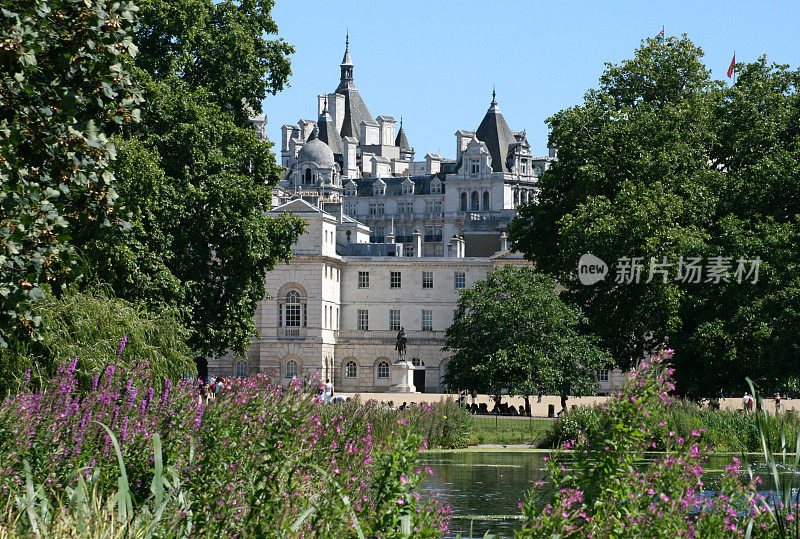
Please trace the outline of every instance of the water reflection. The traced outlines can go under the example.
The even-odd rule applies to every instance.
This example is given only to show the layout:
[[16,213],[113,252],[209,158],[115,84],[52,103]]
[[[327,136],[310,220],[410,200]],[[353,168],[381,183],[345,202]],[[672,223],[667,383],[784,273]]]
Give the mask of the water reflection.
[[[473,537],[482,537],[486,531],[505,537],[513,537],[513,531],[522,525],[516,517],[520,514],[519,504],[527,499],[528,491],[536,480],[545,479],[547,475],[544,458],[548,453],[536,452],[468,452],[429,452],[424,455],[422,464],[430,466],[433,473],[423,485],[424,489],[438,496],[451,506],[454,513],[450,528],[453,535],[462,534],[466,537],[472,531]],[[489,520],[481,516],[491,516],[496,518]]]
[[[513,537],[514,530],[521,528],[519,503],[525,501],[536,480],[548,480],[544,459],[548,452],[518,451],[502,451],[426,452],[422,457],[421,464],[430,466],[433,472],[422,486],[424,490],[437,496],[450,505],[454,513],[450,528],[452,538],[461,533],[464,537],[481,537],[488,531],[502,537]],[[702,478],[707,495],[713,496],[727,465],[731,464],[734,455],[712,455],[704,467],[706,471]],[[763,477],[766,487],[770,472],[762,458],[751,454],[748,459],[751,463],[754,474]],[[781,475],[795,475],[794,469],[790,467],[782,471]],[[548,492],[541,491],[542,496],[549,496]],[[658,455],[650,454],[647,458],[653,458]],[[768,496],[770,492],[764,491],[762,495]]]

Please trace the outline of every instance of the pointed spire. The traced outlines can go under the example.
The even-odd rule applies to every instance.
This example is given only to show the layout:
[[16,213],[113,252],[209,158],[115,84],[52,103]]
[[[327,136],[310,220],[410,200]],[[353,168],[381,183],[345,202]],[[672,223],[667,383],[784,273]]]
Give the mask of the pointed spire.
[[349,30],[347,31],[346,40],[346,48],[341,65],[342,66],[353,66],[349,51]]
[[499,113],[499,107],[496,100],[496,93],[494,85],[493,86],[492,97],[492,101],[491,101],[489,110],[494,112]]
[[395,146],[399,147],[402,149],[411,149],[410,145],[406,136],[403,126],[403,119],[401,115],[400,127],[397,133],[395,141]]

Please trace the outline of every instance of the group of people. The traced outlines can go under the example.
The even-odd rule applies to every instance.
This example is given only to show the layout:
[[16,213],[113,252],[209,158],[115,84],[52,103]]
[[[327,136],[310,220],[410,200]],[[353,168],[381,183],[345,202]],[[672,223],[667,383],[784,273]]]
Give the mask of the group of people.
[[334,401],[334,387],[330,380],[331,379],[326,379],[324,384],[320,384],[316,395],[318,399],[326,403],[330,403]]
[[[467,406],[466,401],[467,393],[464,391],[459,392],[458,404],[466,407],[467,411],[475,415],[494,415],[517,416],[527,417],[529,414],[523,405],[515,406],[497,402],[490,412],[486,403],[478,404],[477,392],[474,389],[469,395],[471,400],[471,404]],[[538,401],[541,402],[541,396]]]
[[[756,402],[753,396],[752,396],[746,391],[742,399],[743,410],[746,412],[752,412],[756,406]],[[783,410],[783,404],[781,400],[781,395],[777,392],[774,397],[775,409],[775,413],[781,413]]]
[[199,380],[198,398],[203,402],[203,401],[207,404],[215,400],[222,392],[226,387],[230,389],[230,381],[220,376],[221,377],[211,378],[207,382],[201,378]]

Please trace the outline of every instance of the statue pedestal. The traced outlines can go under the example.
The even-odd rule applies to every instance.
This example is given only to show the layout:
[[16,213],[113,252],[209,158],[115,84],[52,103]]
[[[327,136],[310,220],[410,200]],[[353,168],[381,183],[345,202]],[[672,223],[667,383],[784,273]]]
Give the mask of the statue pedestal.
[[401,393],[415,393],[416,389],[413,383],[413,378],[414,368],[411,362],[404,360],[390,365],[390,376],[391,384],[389,390],[390,392]]

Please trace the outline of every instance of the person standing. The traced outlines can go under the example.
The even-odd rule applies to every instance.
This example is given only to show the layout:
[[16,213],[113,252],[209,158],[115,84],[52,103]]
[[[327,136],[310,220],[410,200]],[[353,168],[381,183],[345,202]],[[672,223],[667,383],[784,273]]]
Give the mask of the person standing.
[[781,397],[779,393],[775,393],[775,408],[776,414],[778,414],[782,411]]
[[324,386],[323,397],[324,402],[330,403],[333,397],[334,393],[334,387],[330,380],[326,379]]
[[743,410],[747,413],[750,409],[750,397],[749,395],[746,391],[742,399],[743,406]]
[[477,392],[474,388],[471,392],[471,402],[473,406],[477,406],[478,402],[478,397]]

